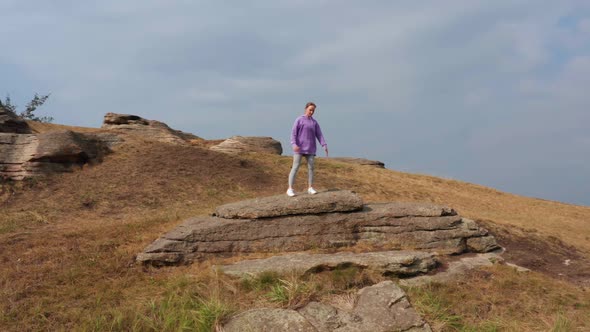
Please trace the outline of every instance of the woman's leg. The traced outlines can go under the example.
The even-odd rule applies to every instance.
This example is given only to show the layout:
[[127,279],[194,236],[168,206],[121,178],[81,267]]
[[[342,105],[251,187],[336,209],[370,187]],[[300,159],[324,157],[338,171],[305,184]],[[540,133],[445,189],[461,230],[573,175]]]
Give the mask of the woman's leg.
[[297,173],[301,162],[302,156],[301,154],[294,154],[293,159],[293,163],[292,168],[290,172],[288,181],[289,185],[289,189],[292,189],[294,185],[296,176]]
[[308,168],[308,187],[311,188],[312,188],[314,177],[315,156],[316,155],[306,155],[306,157]]

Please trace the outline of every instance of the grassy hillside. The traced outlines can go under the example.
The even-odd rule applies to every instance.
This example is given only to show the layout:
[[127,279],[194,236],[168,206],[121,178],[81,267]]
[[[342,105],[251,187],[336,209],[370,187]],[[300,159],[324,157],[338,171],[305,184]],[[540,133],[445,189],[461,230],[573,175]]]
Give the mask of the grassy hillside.
[[[0,191],[0,325],[10,330],[178,330],[184,327],[207,330],[220,318],[233,311],[256,306],[296,306],[310,299],[347,300],[356,288],[381,278],[352,270],[341,275],[322,275],[312,280],[271,276],[255,280],[235,280],[219,275],[209,267],[211,262],[182,267],[156,269],[134,265],[134,255],[160,235],[191,215],[209,213],[216,205],[248,198],[283,193],[291,161],[290,157],[258,154],[231,156],[206,150],[207,142],[196,141],[193,146],[175,146],[130,137],[101,163],[75,172],[15,183],[2,183]],[[418,308],[441,330],[503,330],[563,330],[590,327],[581,317],[590,317],[590,300],[583,286],[590,273],[590,230],[590,208],[518,196],[463,182],[346,164],[318,157],[317,170],[317,189],[339,188],[356,190],[367,202],[392,201],[427,201],[451,206],[463,215],[484,222],[505,241],[516,247],[533,238],[529,245],[520,248],[522,255],[534,255],[541,248],[558,258],[573,257],[574,267],[562,267],[555,263],[555,269],[521,275],[501,266],[468,276],[454,284],[408,290]],[[303,167],[298,179],[298,188],[304,189],[306,174]],[[40,132],[56,128],[45,124],[34,129]],[[475,285],[469,293],[461,285]]]

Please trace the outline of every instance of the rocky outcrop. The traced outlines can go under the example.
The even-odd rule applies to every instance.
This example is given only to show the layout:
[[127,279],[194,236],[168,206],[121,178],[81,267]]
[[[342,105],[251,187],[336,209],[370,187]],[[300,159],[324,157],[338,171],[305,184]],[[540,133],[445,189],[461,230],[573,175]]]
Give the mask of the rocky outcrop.
[[22,119],[12,112],[6,109],[2,106],[0,106],[0,133],[6,133],[27,134],[32,133],[27,123]]
[[[269,208],[265,209],[255,206],[250,210],[262,217],[249,219],[230,219],[219,217],[223,215],[234,218],[240,213],[238,209],[223,207],[218,208],[217,216],[201,216],[188,219],[175,229],[155,241],[137,256],[138,261],[159,265],[164,264],[184,263],[214,255],[233,255],[241,253],[286,252],[333,248],[358,245],[379,250],[413,250],[418,249],[447,254],[461,253],[473,249],[490,250],[497,247],[494,238],[474,222],[463,218],[450,208],[429,204],[407,203],[364,204],[362,210],[350,211],[350,205],[341,205],[341,200],[356,201],[357,197],[353,192],[332,192],[328,191],[313,196],[303,195],[296,201],[280,195],[264,199]],[[468,239],[485,238],[480,241],[486,246],[467,246]],[[276,216],[271,211],[288,211],[291,215]],[[317,209],[313,209],[316,199],[322,202]],[[327,212],[326,207],[339,207]],[[249,205],[255,205],[257,201],[250,201]],[[248,212],[244,217],[254,216]]]
[[254,309],[239,314],[230,319],[224,326],[225,332],[243,331],[307,331],[322,332],[326,331],[345,332],[368,332],[406,331],[423,332],[431,331],[430,327],[418,314],[412,307],[404,291],[391,281],[385,281],[372,286],[363,288],[358,292],[354,307],[351,311],[340,310],[330,305],[317,302],[311,302],[299,310],[283,309]]
[[364,159],[364,158],[342,157],[332,157],[334,158],[330,158],[330,159],[342,162],[361,165],[365,166],[369,166],[379,168],[385,168],[384,163],[379,161]]
[[197,136],[177,130],[174,130],[164,123],[158,121],[145,119],[136,115],[111,113],[107,113],[104,117],[102,128],[119,131],[127,133],[135,134],[148,139],[168,143],[180,145],[189,145],[189,140],[198,139]]
[[236,276],[255,275],[268,271],[283,274],[294,271],[299,271],[301,275],[328,270],[334,270],[343,267],[355,266],[364,269],[369,269],[387,276],[407,277],[428,272],[438,264],[433,253],[410,251],[387,251],[383,252],[353,253],[343,252],[332,254],[317,254],[297,253],[270,257],[265,259],[245,260],[229,265],[217,266],[225,274]]
[[281,155],[283,151],[281,143],[271,137],[255,137],[233,136],[220,143],[210,148],[212,150],[225,153],[234,154],[245,152],[254,152],[274,154]]
[[85,134],[68,131],[61,131],[39,134],[14,134],[0,133],[0,176],[7,179],[20,180],[28,177],[57,172],[69,172],[86,164],[100,161],[104,155],[110,152],[110,147],[120,140],[116,135],[106,134]]

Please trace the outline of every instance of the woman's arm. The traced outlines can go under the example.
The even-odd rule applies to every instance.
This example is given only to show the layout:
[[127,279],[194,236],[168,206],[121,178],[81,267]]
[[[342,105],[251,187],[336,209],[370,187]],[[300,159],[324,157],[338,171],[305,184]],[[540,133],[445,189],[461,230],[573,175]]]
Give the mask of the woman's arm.
[[324,149],[327,157],[328,155],[328,149],[327,144],[324,137],[320,127],[319,123],[316,122],[316,125],[315,132],[317,140],[319,141],[321,145]]
[[299,131],[299,119],[301,118],[297,118],[294,123],[291,134],[290,142],[294,151],[297,152],[300,150],[299,146],[297,146],[297,142]]

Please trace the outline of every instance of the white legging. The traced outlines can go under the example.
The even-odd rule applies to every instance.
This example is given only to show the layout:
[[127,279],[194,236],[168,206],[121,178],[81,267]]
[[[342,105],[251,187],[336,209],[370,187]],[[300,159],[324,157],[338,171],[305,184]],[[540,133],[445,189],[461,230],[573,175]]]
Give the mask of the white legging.
[[307,162],[308,168],[308,183],[310,187],[312,186],[314,177],[314,165],[315,155],[307,154],[302,155],[300,154],[294,154],[292,168],[289,175],[289,187],[292,188],[295,182],[296,175],[302,160],[302,156],[305,156]]

